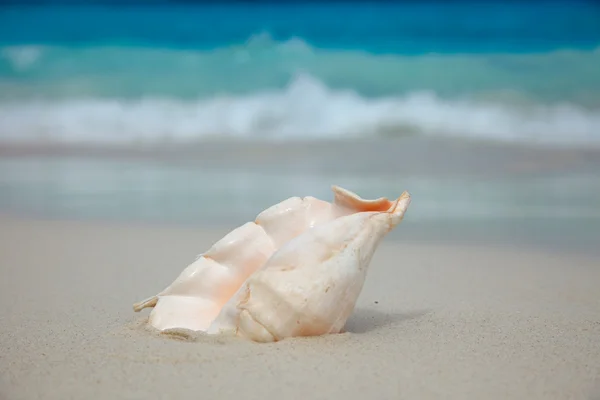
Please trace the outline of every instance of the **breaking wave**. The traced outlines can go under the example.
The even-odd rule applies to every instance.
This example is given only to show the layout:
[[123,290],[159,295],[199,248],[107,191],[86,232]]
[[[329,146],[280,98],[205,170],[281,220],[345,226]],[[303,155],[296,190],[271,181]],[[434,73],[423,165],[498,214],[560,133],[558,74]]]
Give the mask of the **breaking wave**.
[[180,143],[216,138],[287,140],[327,140],[360,137],[417,135],[436,135],[500,141],[533,142],[558,145],[600,143],[600,50],[568,50],[534,54],[426,54],[422,55],[376,54],[354,50],[317,49],[298,38],[282,41],[273,40],[267,33],[251,37],[246,43],[214,49],[199,50],[166,48],[102,46],[62,47],[35,45],[0,47],[0,142],[38,142],[126,144],[167,142]]
[[551,144],[600,142],[600,113],[569,105],[518,107],[496,102],[442,99],[433,92],[415,92],[402,96],[366,98],[350,90],[334,90],[309,75],[299,75],[286,87],[280,90],[267,90],[252,94],[234,96],[224,95],[196,101],[167,98],[148,98],[137,100],[122,100],[95,98],[82,98],[53,100],[33,100],[0,104],[0,141],[22,142],[37,141],[72,143],[98,143],[113,144],[198,141],[208,138],[222,138],[294,140],[338,139],[369,136],[389,136],[413,134],[453,136],[504,141],[531,141]]

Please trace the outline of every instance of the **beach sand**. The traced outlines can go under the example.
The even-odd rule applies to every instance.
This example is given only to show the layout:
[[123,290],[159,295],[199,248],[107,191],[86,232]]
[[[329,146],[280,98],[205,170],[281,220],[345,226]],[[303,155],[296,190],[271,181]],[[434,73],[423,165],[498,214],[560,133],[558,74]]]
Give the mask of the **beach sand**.
[[149,311],[133,313],[132,303],[161,291],[192,260],[234,226],[211,230],[94,222],[0,218],[0,399],[151,399],[155,398],[248,399],[600,399],[600,259],[568,253],[535,252],[506,246],[490,247],[404,243],[388,237],[375,255],[364,289],[344,334],[312,338],[288,339],[274,344],[256,344],[233,339],[198,337],[191,338],[158,336],[143,325]]

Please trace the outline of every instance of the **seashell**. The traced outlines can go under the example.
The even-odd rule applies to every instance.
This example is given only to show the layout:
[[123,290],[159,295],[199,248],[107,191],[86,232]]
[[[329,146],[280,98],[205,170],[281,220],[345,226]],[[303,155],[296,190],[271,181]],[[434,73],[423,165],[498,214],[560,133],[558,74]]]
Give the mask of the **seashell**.
[[340,332],[351,314],[363,286],[371,259],[381,240],[402,220],[411,200],[409,193],[405,192],[393,202],[385,198],[366,200],[352,192],[337,186],[333,186],[334,199],[332,203],[310,197],[292,197],[265,210],[255,220],[238,227],[216,243],[186,268],[172,284],[155,296],[135,304],[134,311],[138,312],[147,307],[153,307],[148,323],[158,330],[181,328],[213,334],[232,334],[258,342],[278,341],[287,337],[320,335]]

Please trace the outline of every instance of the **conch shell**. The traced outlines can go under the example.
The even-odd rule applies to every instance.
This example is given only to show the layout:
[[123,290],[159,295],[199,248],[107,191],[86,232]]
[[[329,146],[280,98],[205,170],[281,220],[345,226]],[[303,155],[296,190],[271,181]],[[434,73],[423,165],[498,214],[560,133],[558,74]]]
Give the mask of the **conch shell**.
[[332,186],[335,200],[331,203],[311,197],[292,197],[267,209],[258,215],[255,221],[242,225],[217,242],[184,270],[171,285],[155,296],[135,304],[133,308],[137,312],[147,307],[153,307],[148,323],[158,330],[181,328],[213,334],[232,334],[258,342],[277,341],[287,337],[320,335],[340,332],[351,314],[362,288],[371,259],[377,247],[386,234],[400,223],[410,203],[410,196],[407,191],[394,201],[383,198],[368,201],[338,186]]

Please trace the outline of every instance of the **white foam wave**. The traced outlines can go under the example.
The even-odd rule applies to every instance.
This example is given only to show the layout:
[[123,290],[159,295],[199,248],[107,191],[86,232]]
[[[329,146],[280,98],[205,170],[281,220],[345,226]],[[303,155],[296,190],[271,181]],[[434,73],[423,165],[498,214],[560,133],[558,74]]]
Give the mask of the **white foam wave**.
[[483,103],[470,100],[444,100],[430,92],[415,92],[405,96],[371,99],[364,98],[351,91],[333,91],[311,76],[299,75],[287,88],[234,97],[222,96],[197,101],[151,98],[135,101],[100,99],[41,100],[22,102],[0,103],[0,142],[16,142],[42,141],[76,143],[108,143],[117,144],[165,141],[179,142],[200,140],[210,137],[260,138],[277,139],[331,139],[384,134],[388,135],[412,133],[510,141],[531,141],[552,144],[600,143],[600,110],[590,111],[571,105],[530,107],[525,110],[501,103]]

